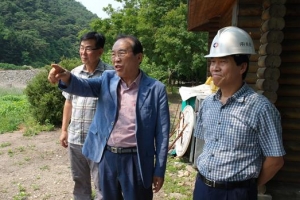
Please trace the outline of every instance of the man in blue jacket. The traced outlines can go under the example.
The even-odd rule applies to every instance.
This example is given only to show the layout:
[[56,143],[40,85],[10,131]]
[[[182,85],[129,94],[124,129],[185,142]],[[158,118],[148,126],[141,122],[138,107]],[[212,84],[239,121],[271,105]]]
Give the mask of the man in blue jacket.
[[117,39],[112,48],[111,57],[115,71],[109,70],[105,71],[101,77],[93,79],[82,79],[73,75],[68,71],[55,64],[49,74],[48,78],[51,83],[55,83],[59,82],[59,87],[63,90],[69,93],[81,96],[90,97],[98,97],[97,109],[86,139],[83,148],[83,154],[88,158],[95,162],[99,162],[100,184],[104,200],[109,200],[128,199],[133,200],[143,199],[145,200],[153,198],[153,192],[158,192],[163,185],[166,166],[169,138],[170,120],[167,94],[164,85],[160,82],[147,76],[139,67],[143,57],[143,48],[139,40],[133,36],[121,35]]

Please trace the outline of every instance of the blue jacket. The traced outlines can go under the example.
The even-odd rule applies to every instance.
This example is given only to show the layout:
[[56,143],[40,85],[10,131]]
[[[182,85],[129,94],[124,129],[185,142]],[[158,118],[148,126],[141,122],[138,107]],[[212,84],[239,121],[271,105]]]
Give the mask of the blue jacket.
[[[160,82],[149,77],[141,71],[142,74],[137,97],[136,108],[136,133],[139,167],[145,188],[151,187],[153,176],[164,177],[165,173],[168,149],[170,125],[170,119],[167,95],[164,85]],[[67,88],[60,82],[59,87],[66,92],[80,96],[93,97],[98,97],[97,108],[83,147],[83,154],[88,158],[96,162],[100,162],[108,140],[116,122],[118,112],[117,93],[117,89],[120,78],[113,70],[107,70],[100,77],[89,79],[81,79],[71,74],[71,81]]]

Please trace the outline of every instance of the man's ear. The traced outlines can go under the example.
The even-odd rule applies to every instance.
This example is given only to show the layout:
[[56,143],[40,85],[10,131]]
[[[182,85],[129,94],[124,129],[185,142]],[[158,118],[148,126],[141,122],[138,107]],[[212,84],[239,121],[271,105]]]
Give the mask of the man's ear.
[[104,53],[104,49],[103,48],[99,48],[101,49],[98,49],[99,55],[99,57]]
[[141,53],[139,53],[136,55],[138,60],[139,60],[139,63],[141,63],[143,59],[143,54]]
[[239,66],[241,66],[240,73],[241,74],[243,74],[247,69],[247,64],[248,63],[244,62]]

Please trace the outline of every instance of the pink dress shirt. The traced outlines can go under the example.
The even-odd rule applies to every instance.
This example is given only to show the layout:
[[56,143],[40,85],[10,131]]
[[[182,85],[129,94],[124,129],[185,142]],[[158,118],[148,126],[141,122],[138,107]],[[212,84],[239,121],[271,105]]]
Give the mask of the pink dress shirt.
[[135,147],[136,145],[135,129],[136,125],[136,104],[139,85],[141,77],[141,72],[133,83],[129,87],[122,79],[120,82],[118,88],[118,117],[114,127],[107,143],[109,146],[118,147]]

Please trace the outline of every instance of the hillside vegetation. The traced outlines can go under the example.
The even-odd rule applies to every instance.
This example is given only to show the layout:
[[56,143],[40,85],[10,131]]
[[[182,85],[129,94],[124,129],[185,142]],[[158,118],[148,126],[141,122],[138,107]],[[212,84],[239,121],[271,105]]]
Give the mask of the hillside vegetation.
[[73,0],[0,0],[0,7],[0,63],[8,63],[21,66],[24,65],[30,65],[36,67],[41,67],[52,62],[58,62],[62,57],[66,57],[70,58],[78,56],[78,33],[83,29],[88,27],[90,22],[97,17],[97,16],[89,11],[81,4]]

